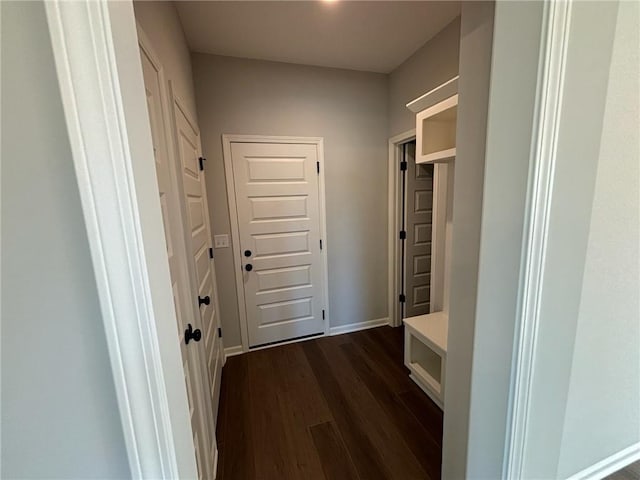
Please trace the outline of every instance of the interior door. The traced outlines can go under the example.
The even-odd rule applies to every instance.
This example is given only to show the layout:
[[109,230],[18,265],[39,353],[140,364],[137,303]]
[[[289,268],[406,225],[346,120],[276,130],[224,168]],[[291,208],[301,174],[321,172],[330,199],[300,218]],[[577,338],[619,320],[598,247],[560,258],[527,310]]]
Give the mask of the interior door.
[[415,141],[406,145],[405,158],[407,162],[406,179],[406,231],[405,254],[405,318],[429,313],[430,309],[431,236],[432,232],[433,180],[433,164],[415,164]]
[[321,253],[319,187],[319,168],[317,146],[312,144],[231,143],[231,155],[239,229],[240,252],[234,252],[242,258],[244,290],[249,345],[254,346],[317,334],[324,333],[323,306],[323,277]]
[[[212,237],[211,232],[205,183],[204,160],[201,155],[201,148],[199,132],[195,123],[187,114],[175,97],[173,102],[177,152],[185,211],[188,225],[187,243],[192,267],[192,277],[197,290],[193,295],[202,321],[202,332],[206,355],[207,370],[209,375],[209,397],[211,398],[214,423],[217,423],[221,378],[224,357],[221,334],[215,267],[211,242]],[[213,452],[215,448],[215,438],[211,447]]]
[[194,310],[191,305],[191,291],[186,263],[186,253],[177,186],[175,167],[173,166],[165,113],[162,105],[167,105],[161,68],[148,48],[141,43],[140,47],[146,97],[150,123],[160,199],[176,314],[185,380],[190,408],[190,416],[199,475],[200,480],[214,478],[214,469],[215,458],[211,453],[211,441],[215,431],[212,426],[210,402],[206,402],[205,393],[209,391],[206,367],[202,361],[204,357],[204,348],[201,342],[190,341],[188,345],[185,340],[185,331],[190,325],[192,329],[200,329],[200,319],[194,316]]

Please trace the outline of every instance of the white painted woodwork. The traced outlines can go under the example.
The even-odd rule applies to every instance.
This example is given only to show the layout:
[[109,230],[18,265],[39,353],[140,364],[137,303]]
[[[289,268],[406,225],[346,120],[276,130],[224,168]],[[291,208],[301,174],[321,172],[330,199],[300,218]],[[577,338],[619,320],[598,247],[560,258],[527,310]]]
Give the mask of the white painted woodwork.
[[410,376],[434,401],[442,409],[444,405],[444,385],[447,350],[448,322],[448,316],[443,311],[405,319],[405,365],[411,372]]
[[[243,270],[237,273],[242,276],[248,333],[248,343],[250,347],[323,333],[326,328],[321,314],[324,307],[322,258],[320,246],[321,218],[320,212],[319,177],[316,167],[318,150],[315,144],[249,143],[232,142],[231,157],[239,233],[239,251],[233,252],[241,258]],[[247,272],[247,265],[253,268]]]
[[424,110],[416,115],[416,163],[430,163],[445,162],[453,160],[456,154],[456,130],[458,95],[456,94]]
[[401,207],[404,192],[401,183],[404,174],[400,169],[400,163],[403,159],[403,145],[415,139],[415,130],[410,130],[389,139],[388,170],[388,263],[389,267],[388,286],[389,325],[394,326],[402,326],[402,305],[398,300],[401,292],[403,272],[401,266],[404,260],[402,255],[401,242],[398,233],[402,228],[404,216]]
[[[416,146],[415,157],[416,169],[433,163],[433,177],[431,201],[431,232],[429,274],[429,311],[434,313],[409,316],[411,312],[407,309],[408,318],[404,318],[405,330],[405,364],[411,372],[410,376],[440,407],[444,409],[444,382],[445,378],[448,324],[448,304],[450,276],[454,160],[456,155],[456,140],[458,96],[457,92],[458,76],[409,103],[407,107],[416,113]],[[416,207],[407,199],[407,219]],[[413,272],[411,265],[407,265],[407,285]]]
[[[213,466],[214,472],[217,459],[217,447],[215,435],[219,402],[222,366],[224,362],[224,351],[221,338],[217,335],[220,324],[218,300],[214,261],[209,254],[212,238],[210,226],[204,172],[200,168],[201,148],[199,132],[195,123],[188,115],[179,100],[172,94],[175,143],[184,212],[187,222],[187,248],[190,259],[192,280],[194,287],[191,300],[199,313],[207,376],[206,392],[211,402],[211,411],[210,434],[206,454],[207,462]],[[198,297],[202,298],[209,297],[209,304],[199,304]]]
[[195,316],[190,299],[191,291],[185,246],[175,164],[170,145],[170,133],[168,126],[167,97],[163,70],[144,33],[139,28],[140,50],[150,128],[151,132],[157,179],[171,281],[179,336],[177,340],[180,346],[185,380],[190,408],[189,413],[193,434],[197,467],[200,479],[213,478],[214,474],[212,470],[214,463],[210,446],[214,435],[211,404],[207,397],[210,383],[205,362],[206,357],[203,344],[198,342],[185,343],[184,333],[189,323],[195,329],[200,327],[200,320]]
[[430,289],[432,229],[433,185],[434,165],[415,165],[415,143],[410,143],[406,146],[407,152],[406,159],[407,163],[406,178],[406,213],[405,228],[406,232],[405,249],[405,318],[430,313]]
[[197,469],[188,412],[189,408],[179,347],[176,343],[176,323],[155,169],[138,42],[131,2],[46,2],[45,6],[63,104],[93,264],[115,387],[132,478],[197,478]]
[[406,107],[414,113],[419,113],[429,108],[458,93],[458,84],[459,76],[452,77],[453,78],[406,104]]

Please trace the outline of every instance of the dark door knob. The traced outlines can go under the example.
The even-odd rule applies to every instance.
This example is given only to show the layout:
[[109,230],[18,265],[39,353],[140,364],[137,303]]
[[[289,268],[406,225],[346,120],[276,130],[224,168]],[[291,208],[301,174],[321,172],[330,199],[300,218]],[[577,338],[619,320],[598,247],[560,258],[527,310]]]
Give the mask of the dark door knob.
[[252,254],[251,250],[245,250],[244,252],[244,256],[246,257],[250,257]]
[[208,305],[210,304],[210,297],[208,296],[202,297],[198,296],[198,298],[199,306],[203,305],[201,304]]
[[247,271],[251,271],[253,268],[252,264],[246,264],[245,266],[245,270]]
[[202,337],[201,330],[199,329],[193,329],[191,324],[188,324],[188,328],[186,329],[185,330],[185,344],[188,344],[190,340],[192,340],[196,342],[200,341],[201,337]]

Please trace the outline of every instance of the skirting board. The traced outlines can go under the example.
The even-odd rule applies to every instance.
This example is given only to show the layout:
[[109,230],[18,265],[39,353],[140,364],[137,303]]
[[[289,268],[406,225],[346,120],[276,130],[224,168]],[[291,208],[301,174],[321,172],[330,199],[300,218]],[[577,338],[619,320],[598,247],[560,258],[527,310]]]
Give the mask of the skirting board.
[[225,359],[232,356],[238,355],[244,353],[244,351],[242,345],[236,345],[238,346],[226,347],[224,350]]
[[357,331],[387,325],[389,325],[389,317],[384,318],[376,319],[368,321],[348,324],[332,327],[330,327],[329,335],[338,335]]
[[618,471],[636,461],[640,460],[640,443],[636,443],[609,457],[571,476],[568,480],[576,480],[599,479],[603,478],[613,473]]
[[[389,325],[389,317],[377,319],[367,321],[332,327],[330,327],[329,335],[338,335],[381,326]],[[241,345],[229,347],[224,348],[225,358],[245,353]],[[296,339],[298,340],[287,341],[277,344],[251,349],[253,350],[265,348],[268,348],[279,345],[284,345],[289,343],[293,343],[306,340]]]

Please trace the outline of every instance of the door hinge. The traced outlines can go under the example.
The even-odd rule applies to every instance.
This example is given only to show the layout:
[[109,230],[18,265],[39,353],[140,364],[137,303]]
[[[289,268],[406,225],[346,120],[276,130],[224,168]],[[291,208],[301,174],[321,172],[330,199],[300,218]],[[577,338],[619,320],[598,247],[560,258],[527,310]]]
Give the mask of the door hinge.
[[400,170],[402,171],[406,171],[407,169],[408,164],[407,161],[404,161],[400,162]]
[[401,230],[399,233],[399,237],[401,240],[405,240],[406,238],[406,232],[405,230]]
[[209,247],[209,258],[212,259],[214,258],[213,249],[212,247]]
[[323,248],[323,242],[321,238],[319,241],[320,246],[320,250],[324,249]]
[[322,313],[322,319],[325,320],[325,311],[323,308]]
[[218,327],[217,332],[218,330],[218,337],[221,338],[222,336],[222,331],[221,327]]
[[199,157],[199,170],[202,171],[204,170],[204,161],[206,161],[206,158],[202,157]]
[[316,163],[317,170],[317,174],[321,173],[320,172],[320,163],[318,160]]
[[405,303],[406,299],[404,294],[400,294],[399,297],[399,302],[401,303]]

